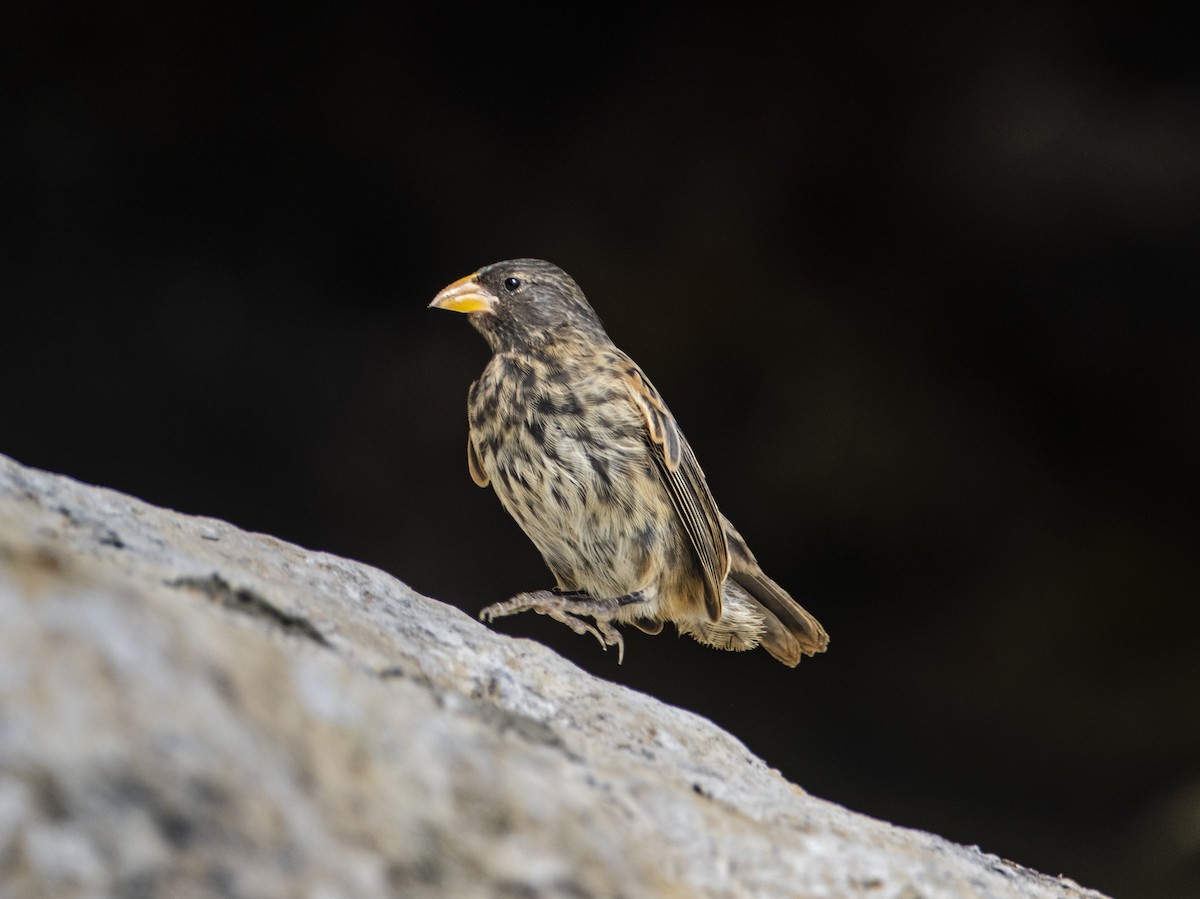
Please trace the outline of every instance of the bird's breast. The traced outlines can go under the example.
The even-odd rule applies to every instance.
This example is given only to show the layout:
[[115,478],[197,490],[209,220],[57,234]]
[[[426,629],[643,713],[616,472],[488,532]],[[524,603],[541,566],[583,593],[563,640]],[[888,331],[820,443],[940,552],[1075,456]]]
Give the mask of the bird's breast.
[[614,596],[637,589],[649,572],[651,552],[670,526],[671,507],[660,483],[638,412],[622,392],[620,383],[587,371],[574,371],[496,356],[472,389],[468,402],[472,439],[481,463],[502,503],[533,541],[563,585]]
[[471,389],[469,415],[473,439],[483,465],[500,493],[544,495],[553,506],[573,506],[572,497],[589,505],[620,505],[633,501],[626,493],[636,475],[654,473],[640,417],[617,385],[606,385],[598,378],[552,368],[539,371],[537,363],[506,360],[489,368]]

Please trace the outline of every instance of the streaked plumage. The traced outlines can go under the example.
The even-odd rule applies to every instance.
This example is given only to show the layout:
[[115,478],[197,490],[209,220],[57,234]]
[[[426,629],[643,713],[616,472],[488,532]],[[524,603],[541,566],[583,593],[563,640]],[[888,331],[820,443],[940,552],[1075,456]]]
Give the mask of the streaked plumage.
[[492,487],[505,507],[538,548],[557,581],[556,590],[527,593],[483,609],[485,620],[530,609],[550,615],[580,633],[592,633],[605,645],[624,646],[613,623],[631,623],[652,634],[667,621],[704,644],[737,651],[760,645],[789,667],[827,647],[828,637],[819,623],[763,572],[738,533],[718,510],[697,460],[662,398],[638,366],[612,342],[580,289],[564,271],[542,260],[520,259],[487,266],[441,291],[431,306],[465,312],[494,354],[468,395],[468,466],[478,485]]

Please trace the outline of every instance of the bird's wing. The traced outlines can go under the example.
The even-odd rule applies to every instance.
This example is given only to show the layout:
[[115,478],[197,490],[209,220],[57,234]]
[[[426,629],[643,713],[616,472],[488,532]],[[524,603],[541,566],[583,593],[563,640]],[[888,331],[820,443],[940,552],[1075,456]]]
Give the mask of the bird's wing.
[[730,564],[729,549],[719,513],[702,471],[690,447],[658,392],[637,365],[627,358],[623,362],[622,377],[636,406],[644,418],[655,459],[675,510],[698,560],[703,574],[705,607],[711,620],[716,621],[721,617],[721,586],[729,572]]
[[488,486],[490,479],[483,467],[473,440],[473,436],[468,432],[467,451],[467,457],[469,472],[473,481],[481,488]]

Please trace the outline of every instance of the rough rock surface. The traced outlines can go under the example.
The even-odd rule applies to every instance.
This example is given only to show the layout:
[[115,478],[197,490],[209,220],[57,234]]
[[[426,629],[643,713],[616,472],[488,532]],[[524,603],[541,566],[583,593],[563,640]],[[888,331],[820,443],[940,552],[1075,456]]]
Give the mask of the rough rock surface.
[[744,897],[1096,897],[1100,894],[931,835],[882,823],[807,794],[754,757],[733,737],[702,718],[590,676],[540,645],[503,636],[373,568],[205,519],[159,509],[118,493],[30,469],[0,455],[0,896],[246,897]]

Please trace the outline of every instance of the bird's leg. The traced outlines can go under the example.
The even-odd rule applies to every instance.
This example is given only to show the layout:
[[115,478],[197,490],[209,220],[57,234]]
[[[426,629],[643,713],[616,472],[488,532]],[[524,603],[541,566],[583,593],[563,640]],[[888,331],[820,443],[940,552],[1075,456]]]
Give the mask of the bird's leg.
[[[611,623],[621,608],[644,601],[643,594],[637,592],[614,598],[595,598],[582,591],[548,591],[544,590],[519,594],[506,601],[494,603],[481,610],[479,616],[484,622],[530,610],[546,615],[568,626],[577,634],[593,634],[604,648],[614,644],[618,650],[618,664],[623,661],[623,637]],[[579,616],[587,616],[595,621],[594,627]]]

